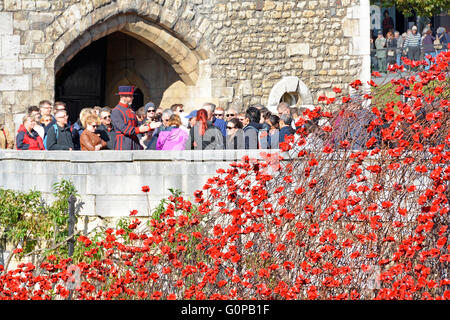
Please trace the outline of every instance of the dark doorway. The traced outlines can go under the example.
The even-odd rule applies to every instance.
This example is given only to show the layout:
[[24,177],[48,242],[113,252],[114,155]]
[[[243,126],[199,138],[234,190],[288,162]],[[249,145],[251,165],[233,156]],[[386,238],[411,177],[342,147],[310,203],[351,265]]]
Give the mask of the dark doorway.
[[80,111],[85,107],[104,106],[106,50],[106,39],[102,38],[92,43],[87,47],[82,50],[57,73],[55,79],[55,101],[62,101],[66,103],[66,109],[68,110],[69,120],[73,123],[78,119]]
[[400,35],[405,32],[407,31],[406,20],[405,16],[399,11],[397,9],[395,12],[395,30],[398,31],[399,31]]
[[141,88],[136,88],[134,92],[134,98],[131,107],[134,111],[138,111],[137,110],[144,105],[144,97],[143,92],[139,89]]
[[122,32],[114,32],[90,44],[79,52],[56,73],[55,80],[55,99],[65,102],[69,113],[69,120],[73,123],[78,119],[81,108],[98,106],[102,107],[107,106],[114,108],[118,102],[117,90],[119,85],[132,85],[136,87],[134,100],[132,107],[135,111],[151,100],[156,104],[160,104],[167,89],[174,83],[181,80],[178,74],[169,63],[153,49],[137,39]]

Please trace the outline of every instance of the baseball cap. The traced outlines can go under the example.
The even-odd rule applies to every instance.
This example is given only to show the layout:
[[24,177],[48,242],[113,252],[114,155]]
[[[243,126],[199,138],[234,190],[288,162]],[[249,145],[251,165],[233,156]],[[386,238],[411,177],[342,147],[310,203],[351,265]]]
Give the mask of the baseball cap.
[[191,111],[185,118],[190,119],[197,116],[197,110],[193,110],[195,111]]

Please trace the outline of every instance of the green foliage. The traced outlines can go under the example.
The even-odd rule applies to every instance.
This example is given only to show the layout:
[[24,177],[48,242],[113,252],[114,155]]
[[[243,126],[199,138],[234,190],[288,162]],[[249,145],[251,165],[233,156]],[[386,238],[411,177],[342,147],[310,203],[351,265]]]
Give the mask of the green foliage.
[[[168,202],[169,201],[165,198],[163,198],[153,212],[150,218],[160,221],[161,214],[166,210],[166,206]],[[182,194],[182,190],[170,188],[168,189],[172,196],[176,198],[180,197]]]
[[377,1],[371,0],[371,4],[381,4],[381,6],[386,8],[391,7],[395,5],[397,10],[401,11],[404,15],[409,16],[415,12],[416,15],[426,17],[430,17],[434,15],[440,13],[450,10],[450,1],[446,0],[385,0]]
[[37,191],[32,191],[28,193],[16,192],[9,190],[0,189],[0,232],[5,239],[14,243],[21,243],[25,251],[30,251],[34,248],[35,242],[35,235],[41,233],[45,229],[42,223],[46,216],[45,207],[41,199],[41,193]]
[[64,180],[53,185],[55,201],[50,205],[46,204],[42,198],[42,194],[38,191],[22,192],[0,189],[0,234],[4,239],[15,247],[20,244],[23,250],[22,254],[27,254],[37,249],[44,249],[49,253],[67,254],[67,246],[61,246],[55,249],[50,248],[61,242],[65,241],[68,235],[68,199],[71,194],[78,196],[76,189],[70,181]]

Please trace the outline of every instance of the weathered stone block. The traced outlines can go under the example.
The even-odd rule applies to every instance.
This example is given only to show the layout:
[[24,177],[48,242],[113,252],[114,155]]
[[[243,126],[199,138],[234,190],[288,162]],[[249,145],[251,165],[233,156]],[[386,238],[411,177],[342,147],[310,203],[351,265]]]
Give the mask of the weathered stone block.
[[31,84],[32,78],[30,74],[25,74],[23,75],[12,75],[4,76],[0,75],[0,91],[9,91],[13,90],[20,91],[26,91],[31,89]]
[[305,59],[303,62],[303,69],[306,70],[316,70],[316,60],[314,59]]
[[0,12],[0,22],[1,20],[0,27],[0,35],[12,35],[13,33],[13,14],[9,12]]
[[297,55],[309,55],[310,51],[310,44],[306,43],[294,43],[292,44],[287,44],[286,47],[286,53],[288,57],[291,57]]

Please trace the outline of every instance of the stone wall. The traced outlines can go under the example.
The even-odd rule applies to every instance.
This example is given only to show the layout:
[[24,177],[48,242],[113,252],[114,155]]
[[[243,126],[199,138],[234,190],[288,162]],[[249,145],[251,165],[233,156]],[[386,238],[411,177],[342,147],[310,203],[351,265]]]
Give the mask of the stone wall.
[[[104,151],[92,152],[74,151],[70,152],[58,151],[12,151],[0,150],[0,188],[27,192],[33,189],[42,192],[44,199],[52,201],[52,185],[64,179],[71,180],[80,195],[80,199],[83,204],[79,214],[83,216],[100,217],[104,218],[126,216],[133,209],[139,210],[139,215],[147,216],[148,210],[148,201],[151,208],[155,208],[162,199],[170,195],[169,188],[181,190],[186,197],[192,199],[194,191],[201,188],[207,179],[216,175],[216,170],[220,168],[228,169],[231,162],[241,160],[244,155],[255,158],[260,158],[260,153],[265,150],[219,150],[151,151]],[[143,185],[150,186],[150,192],[146,195],[140,190]]]
[[[163,151],[104,151],[90,152],[74,151],[70,152],[46,151],[14,151],[0,150],[0,188],[26,192],[34,189],[41,192],[45,201],[54,201],[52,185],[64,179],[72,181],[79,194],[76,206],[79,215],[76,230],[88,233],[99,226],[114,226],[121,217],[128,216],[131,210],[138,209],[138,217],[145,221],[148,216],[148,209],[154,210],[161,200],[171,195],[169,188],[181,190],[185,198],[193,201],[193,191],[202,188],[207,179],[216,175],[216,170],[220,168],[227,169],[232,162],[241,160],[244,155],[254,158],[260,158],[260,152],[270,150],[251,150]],[[0,264],[4,264],[11,250],[9,246],[3,249],[0,243]],[[150,192],[146,194],[140,189],[145,185],[150,186]],[[10,267],[14,267],[18,262],[14,260]]]
[[48,1],[2,0],[0,7],[0,122],[6,122],[7,127],[14,131],[14,115],[23,113],[29,105],[37,104],[42,99],[53,100],[55,73],[82,49],[94,41],[119,30],[132,36],[149,46],[164,58],[178,74],[182,81],[168,91],[166,95],[178,98],[190,110],[206,99],[225,107],[232,105],[240,109],[254,103],[269,104],[269,96],[276,97],[283,93],[282,86],[277,85],[285,79],[294,79],[298,86],[290,89],[299,93],[304,101],[314,102],[320,94],[333,95],[332,86],[336,85],[346,89],[348,83],[358,78],[364,82],[370,78],[369,31],[369,11],[370,5],[368,0],[307,0],[303,1],[235,0],[56,0]]

